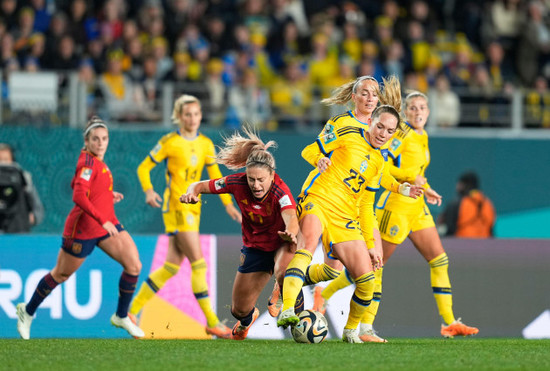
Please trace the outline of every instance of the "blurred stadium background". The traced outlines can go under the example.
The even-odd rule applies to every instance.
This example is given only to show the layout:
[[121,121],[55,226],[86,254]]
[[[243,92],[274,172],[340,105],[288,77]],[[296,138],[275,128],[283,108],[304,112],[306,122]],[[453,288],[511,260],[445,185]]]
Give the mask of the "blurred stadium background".
[[[45,207],[45,220],[33,229],[28,238],[61,234],[64,219],[72,206],[70,183],[82,141],[81,130],[90,116],[98,115],[110,122],[111,140],[106,160],[115,177],[115,189],[125,194],[125,201],[116,207],[119,218],[133,235],[158,235],[164,231],[160,213],[145,206],[135,168],[162,135],[173,129],[170,119],[174,99],[182,93],[194,94],[202,100],[204,117],[201,131],[220,144],[222,135],[238,128],[246,122],[261,130],[263,139],[275,139],[280,145],[275,153],[279,172],[297,196],[309,165],[299,157],[303,147],[312,142],[330,115],[344,111],[345,107],[325,108],[318,103],[336,87],[360,75],[371,74],[379,80],[390,73],[398,75],[405,90],[420,90],[430,97],[431,114],[428,127],[432,160],[428,173],[430,184],[444,196],[444,203],[453,199],[456,179],[465,169],[478,172],[483,190],[493,201],[497,211],[496,237],[500,239],[538,238],[545,246],[549,237],[550,199],[548,195],[550,152],[550,93],[547,82],[550,77],[550,10],[547,0],[503,0],[465,1],[444,0],[379,1],[219,0],[139,0],[133,1],[1,0],[0,5],[0,61],[2,84],[0,99],[0,140],[14,147],[18,163],[31,173]],[[238,236],[240,227],[221,216],[219,198],[209,197],[203,207],[202,233]],[[516,333],[524,317],[525,324],[550,305],[546,299],[515,322]],[[17,248],[0,235],[0,269],[10,266],[4,250]],[[218,264],[218,271],[230,272],[219,285],[230,287],[236,264]],[[449,242],[458,255],[462,243],[470,253],[472,245],[483,250],[484,242]],[[516,289],[525,293],[548,292],[548,287],[533,288],[527,279]],[[158,168],[152,172],[157,191],[163,188],[163,170]],[[51,245],[51,258],[39,267],[50,268],[58,247]],[[491,240],[496,262],[511,251],[499,251]],[[488,267],[480,280],[494,282]],[[530,259],[547,261],[547,256],[531,253]],[[451,277],[457,286],[464,285],[459,275]],[[435,217],[443,208],[432,208]],[[508,333],[494,330],[495,337]],[[2,307],[11,318],[11,308]],[[517,239],[516,249],[524,244]],[[522,264],[512,268],[522,271]]]

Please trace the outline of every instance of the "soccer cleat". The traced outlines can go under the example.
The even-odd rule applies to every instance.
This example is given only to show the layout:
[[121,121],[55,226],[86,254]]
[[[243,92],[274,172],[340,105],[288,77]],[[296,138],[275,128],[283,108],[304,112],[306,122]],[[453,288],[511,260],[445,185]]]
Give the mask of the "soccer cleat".
[[17,329],[22,339],[26,340],[30,339],[30,328],[32,323],[33,317],[27,313],[26,308],[26,303],[19,303],[16,307],[16,312],[18,320],[17,321]]
[[205,326],[205,332],[210,335],[217,336],[215,337],[221,338],[228,339],[232,337],[232,333],[231,329],[226,326],[225,325],[225,324],[220,321],[214,326],[212,327]]
[[289,326],[294,327],[299,322],[299,318],[295,313],[294,308],[289,308],[281,313],[277,321],[277,325],[278,327],[282,327],[286,329]]
[[244,340],[246,337],[250,328],[255,321],[259,316],[259,312],[258,308],[254,307],[253,317],[251,323],[247,326],[242,326],[239,320],[235,325],[232,330],[232,339],[237,340]]
[[110,320],[112,325],[116,327],[125,329],[132,337],[137,338],[143,338],[145,335],[142,329],[137,326],[137,325],[133,323],[129,316],[123,317],[125,318],[118,317],[116,313],[112,315]]
[[132,322],[133,323],[137,326],[139,326],[138,322],[138,317],[135,315],[131,313],[128,313],[128,316]]
[[466,325],[461,322],[461,317],[452,323],[447,326],[441,325],[441,335],[447,338],[452,338],[459,335],[465,336],[474,335],[479,332],[479,328],[471,327]]
[[323,288],[320,286],[316,286],[314,289],[314,302],[313,307],[312,309],[324,315],[326,311],[326,302],[323,296],[322,295]]
[[343,342],[350,343],[363,343],[363,342],[359,337],[357,333],[357,329],[344,329],[342,338]]
[[270,297],[268,301],[268,305],[267,306],[269,314],[273,317],[277,317],[280,312],[280,310],[282,306],[282,296],[280,290],[279,284],[275,281],[274,287]]
[[359,338],[364,342],[366,342],[387,343],[387,340],[382,338],[376,334],[376,332],[372,329],[364,329],[366,330],[361,330],[359,333]]
[[[139,328],[139,320],[137,316],[131,313],[128,313],[128,317],[134,325],[138,326]],[[134,337],[135,339],[139,339],[139,337],[135,336]]]

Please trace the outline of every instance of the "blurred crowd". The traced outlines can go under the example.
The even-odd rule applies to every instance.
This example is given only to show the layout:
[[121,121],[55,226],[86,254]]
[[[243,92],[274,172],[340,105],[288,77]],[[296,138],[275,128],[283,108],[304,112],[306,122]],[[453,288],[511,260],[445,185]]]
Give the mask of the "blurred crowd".
[[[509,102],[514,89],[530,89],[526,99],[528,113],[540,118],[542,126],[550,126],[550,97],[546,83],[550,75],[550,0],[412,0],[408,1],[262,0],[0,0],[0,59],[4,83],[11,71],[30,71],[53,70],[62,73],[78,71],[80,80],[87,83],[91,106],[98,97],[109,105],[109,115],[117,119],[134,121],[159,119],[162,84],[167,81],[175,85],[174,96],[185,92],[207,101],[210,120],[213,125],[237,126],[243,120],[265,128],[305,126],[313,103],[329,95],[333,88],[360,75],[371,75],[378,79],[389,74],[398,75],[405,88],[437,93],[430,95],[433,105],[440,108],[434,114],[438,125],[451,127],[459,124],[461,104]],[[483,108],[479,108],[477,121],[483,125]]]

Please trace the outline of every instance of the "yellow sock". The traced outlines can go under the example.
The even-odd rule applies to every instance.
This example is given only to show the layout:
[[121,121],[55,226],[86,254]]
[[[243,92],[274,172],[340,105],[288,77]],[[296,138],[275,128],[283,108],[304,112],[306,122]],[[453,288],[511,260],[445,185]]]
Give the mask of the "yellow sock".
[[283,284],[283,306],[282,311],[289,309],[294,307],[297,296],[304,283],[305,272],[312,259],[312,254],[308,251],[304,249],[299,249],[295,254],[293,258],[287,267]]
[[367,308],[370,304],[373,296],[374,286],[374,276],[373,272],[369,272],[363,275],[362,275],[355,280],[356,288],[350,302],[350,313],[344,329],[356,329]]
[[332,280],[336,278],[341,272],[331,267],[324,263],[322,264],[313,264],[308,266],[305,274],[304,281],[304,285],[311,285],[315,284],[319,282]]
[[448,274],[448,258],[445,252],[437,257],[429,261],[430,269],[431,283],[434,296],[440,314],[446,324],[449,324],[455,321],[455,319],[452,308],[452,293],[451,286]]
[[321,294],[325,300],[329,300],[333,296],[335,292],[348,286],[354,282],[349,273],[345,268],[341,274],[328,284],[323,290]]
[[150,274],[146,281],[142,283],[140,288],[132,303],[129,312],[134,315],[136,315],[141,311],[143,307],[165,284],[170,278],[177,274],[180,267],[177,265],[166,261],[163,266],[159,268]]
[[207,265],[203,257],[191,264],[191,284],[193,292],[198,303],[206,318],[208,327],[212,327],[218,324],[219,320],[212,308],[210,299],[209,297],[207,281],[206,282]]
[[370,304],[367,308],[361,320],[361,323],[369,324],[372,325],[375,319],[380,303],[382,292],[382,277],[383,267],[374,272],[374,289],[373,298]]

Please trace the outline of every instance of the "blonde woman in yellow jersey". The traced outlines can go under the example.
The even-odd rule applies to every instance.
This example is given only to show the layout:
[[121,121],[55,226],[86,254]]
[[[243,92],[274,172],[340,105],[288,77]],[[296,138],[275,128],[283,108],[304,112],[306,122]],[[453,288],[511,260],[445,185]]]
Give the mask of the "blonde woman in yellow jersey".
[[[337,291],[350,285],[353,281],[346,270],[343,275],[336,271],[342,269],[337,260],[330,259],[330,255],[326,254],[324,264],[313,264],[308,267],[304,280],[305,285],[311,284],[335,278],[329,285],[324,288],[317,286],[314,291],[314,302],[313,309],[325,314],[325,302]],[[382,244],[376,218],[374,214],[374,204],[375,194],[379,189],[380,185],[393,192],[399,192],[400,183],[389,173],[389,166],[385,164],[383,172],[380,177],[374,179],[367,187],[367,193],[361,207],[364,212],[360,213],[362,232],[369,249],[374,248],[382,252]],[[381,295],[381,281],[383,269],[383,265],[375,269],[375,284],[373,300],[367,309],[361,322],[359,337],[363,342],[386,342],[386,340],[376,335],[370,323],[370,318],[375,318],[371,312],[376,313]],[[388,104],[395,107],[401,107],[400,82],[394,75],[387,80],[383,79],[383,88],[380,92],[379,86],[371,83],[370,88],[374,90],[377,99],[383,104]],[[318,171],[323,171],[330,162],[330,157],[314,157],[319,151],[310,145],[301,154],[314,166],[316,165],[311,161],[317,161]],[[338,128],[339,123],[345,122],[347,115],[340,115],[330,120],[325,129],[325,135],[334,128]],[[305,189],[319,172],[313,170],[304,185]],[[330,246],[331,241],[326,240],[327,236],[323,234],[323,246]],[[336,272],[332,278],[326,273]],[[421,193],[409,195],[417,198]],[[387,150],[387,143],[382,148]],[[363,126],[368,126],[365,122]]]
[[376,207],[376,213],[379,223],[382,240],[384,263],[390,258],[398,245],[408,237],[420,253],[430,265],[431,284],[440,315],[445,323],[441,328],[441,334],[446,337],[473,335],[478,333],[478,329],[464,325],[459,319],[455,319],[452,307],[452,295],[451,286],[448,274],[448,259],[436,229],[433,218],[425,202],[441,205],[441,196],[430,187],[425,176],[426,169],[430,162],[430,157],[427,134],[424,129],[429,113],[427,96],[418,92],[412,92],[405,98],[404,111],[407,121],[406,125],[396,133],[389,146],[389,152],[395,166],[391,166],[390,171],[399,181],[407,181],[424,187],[425,198],[411,199],[386,191],[381,196]]
[[[368,121],[379,102],[379,85],[374,77],[366,75],[357,78],[341,86],[335,90],[331,97],[322,100],[321,103],[328,106],[353,104],[353,108],[343,114],[337,115],[329,119],[318,137],[328,135],[340,128],[350,126],[367,129]],[[325,256],[325,263],[309,265],[306,272],[304,284],[309,285],[336,278],[342,270],[342,264],[339,260]],[[314,143],[305,148],[302,152],[302,157],[316,168],[310,172],[302,187],[302,193],[309,186],[314,178],[321,172],[326,170],[330,161],[319,149],[318,144]],[[268,302],[268,311],[274,318],[279,314],[282,303],[279,286],[276,281],[273,290]]]
[[[215,160],[215,149],[211,140],[198,132],[202,118],[200,101],[194,96],[182,95],[175,102],[171,120],[180,126],[177,131],[167,134],[162,138],[138,167],[138,177],[146,196],[145,203],[156,208],[162,207],[165,230],[169,237],[169,245],[166,260],[163,266],[152,273],[142,285],[130,308],[130,315],[135,318],[144,306],[164,285],[172,277],[177,273],[183,260],[187,257],[191,265],[191,287],[207,321],[206,332],[217,337],[231,338],[231,329],[221,323],[212,308],[209,297],[206,278],[207,266],[202,254],[199,237],[200,204],[181,204],[178,199],[180,195],[185,193],[189,185],[199,180],[205,165],[211,179],[221,178],[222,175]],[[150,171],[161,161],[166,161],[166,186],[163,199],[154,191],[150,178]],[[219,195],[229,216],[236,221],[241,223],[241,214],[234,206],[230,195]]]
[[395,131],[399,122],[399,114],[392,106],[384,105],[374,111],[369,122],[369,130],[353,127],[344,127],[328,135],[318,138],[317,143],[321,151],[326,154],[331,153],[331,163],[325,171],[319,174],[304,196],[300,198],[298,213],[303,240],[303,246],[296,252],[285,273],[282,311],[276,324],[283,327],[294,326],[299,320],[294,311],[294,306],[298,292],[302,289],[305,271],[311,260],[321,235],[325,234],[332,243],[331,250],[332,255],[341,261],[355,281],[356,288],[350,302],[350,313],[342,335],[343,342],[362,343],[357,334],[357,327],[365,310],[372,298],[374,286],[373,264],[381,264],[382,255],[374,249],[368,249],[359,225],[359,209],[369,183],[379,177],[384,165],[386,152],[380,148],[389,140]]

